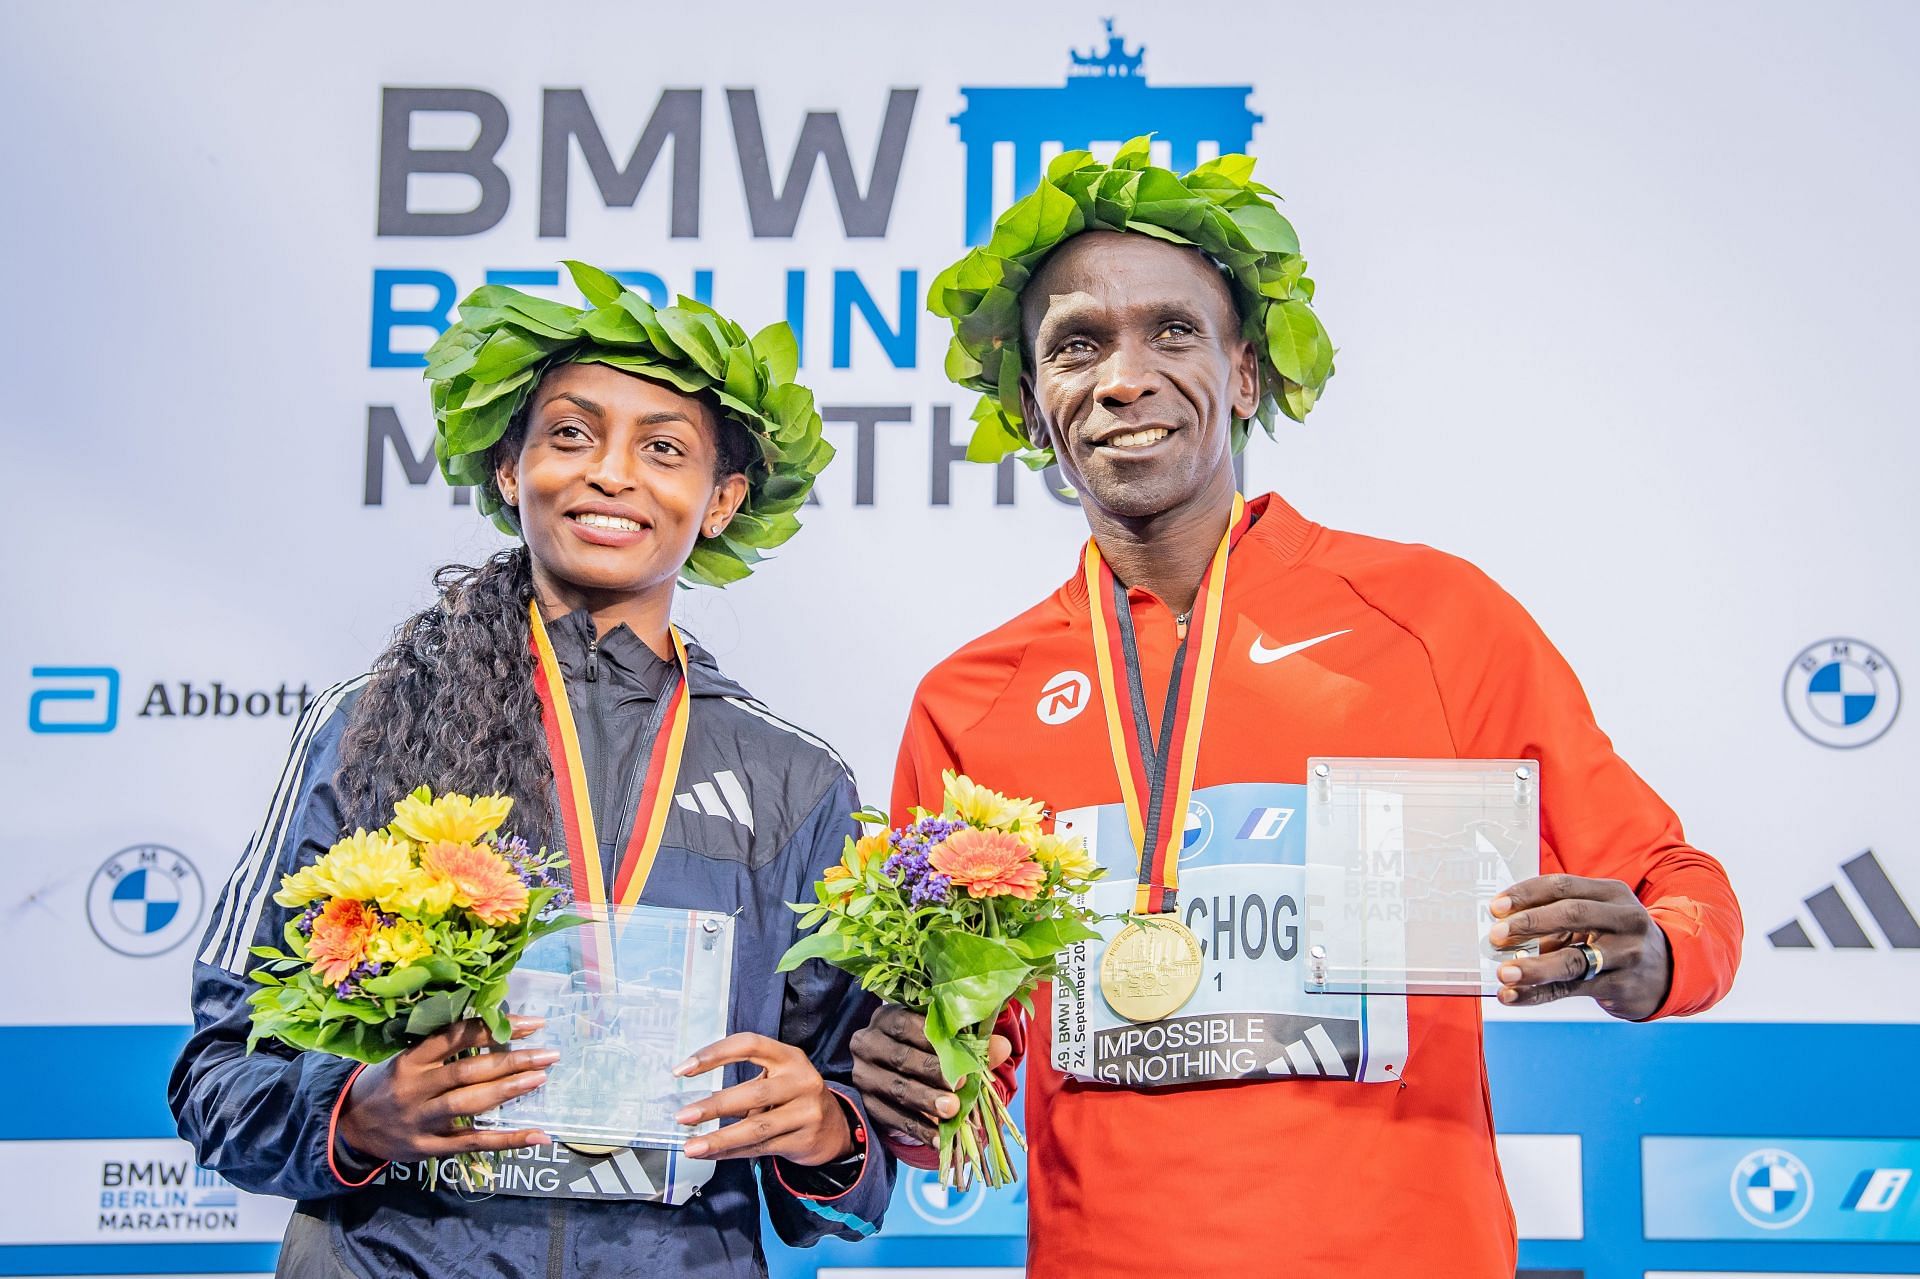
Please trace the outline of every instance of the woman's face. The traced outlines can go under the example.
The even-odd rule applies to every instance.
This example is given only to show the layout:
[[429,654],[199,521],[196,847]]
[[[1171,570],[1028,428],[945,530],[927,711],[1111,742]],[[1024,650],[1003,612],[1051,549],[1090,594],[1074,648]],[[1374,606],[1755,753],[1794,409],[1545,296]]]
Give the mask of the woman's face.
[[672,581],[702,534],[725,526],[745,498],[748,480],[740,473],[716,478],[718,425],[708,407],[697,398],[599,363],[561,364],[543,377],[528,405],[526,435],[517,457],[503,461],[496,476],[503,498],[518,509],[521,530],[536,566],[560,581],[586,592],[637,593]]

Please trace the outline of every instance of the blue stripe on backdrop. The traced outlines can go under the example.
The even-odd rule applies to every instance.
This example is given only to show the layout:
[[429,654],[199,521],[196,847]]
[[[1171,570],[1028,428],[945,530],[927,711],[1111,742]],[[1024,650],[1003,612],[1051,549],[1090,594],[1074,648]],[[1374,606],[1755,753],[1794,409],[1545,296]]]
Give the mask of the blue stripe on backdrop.
[[[1920,1273],[1920,1244],[1794,1243],[1785,1238],[1742,1242],[1646,1241],[1642,1225],[1641,1137],[1699,1135],[1753,1138],[1755,1148],[1799,1138],[1898,1137],[1920,1140],[1920,1107],[1911,1064],[1920,1058],[1920,1026],[1663,1024],[1654,1026],[1504,1022],[1487,1028],[1498,1127],[1505,1133],[1579,1133],[1583,1141],[1584,1240],[1523,1242],[1522,1266],[1583,1271],[1588,1279],[1636,1279],[1647,1270]],[[163,1083],[186,1032],[182,1027],[0,1028],[0,1059],[9,1063],[7,1095],[17,1102],[0,1112],[0,1140],[171,1137]],[[252,1244],[0,1246],[0,1275],[257,1271],[271,1268],[272,1247]],[[861,1245],[830,1243],[804,1252],[770,1248],[775,1279],[802,1279],[821,1266],[1018,1266],[1023,1250],[1015,1237],[888,1236]],[[1724,1182],[1701,1186],[1702,1196],[1726,1196]],[[1822,1196],[1842,1196],[1846,1186],[1822,1186]]]

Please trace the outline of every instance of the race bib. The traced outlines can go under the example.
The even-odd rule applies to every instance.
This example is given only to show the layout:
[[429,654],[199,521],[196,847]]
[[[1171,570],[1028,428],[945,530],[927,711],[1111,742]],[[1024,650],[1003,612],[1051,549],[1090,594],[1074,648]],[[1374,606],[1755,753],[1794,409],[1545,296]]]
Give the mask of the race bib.
[[717,1166],[713,1161],[690,1159],[679,1151],[654,1148],[622,1148],[610,1154],[588,1154],[557,1143],[496,1153],[493,1175],[489,1182],[471,1182],[457,1158],[388,1165],[375,1180],[375,1184],[412,1185],[463,1198],[483,1198],[496,1194],[522,1197],[643,1201],[675,1205],[685,1204],[713,1175]]
[[[1187,812],[1180,854],[1177,916],[1201,944],[1202,970],[1198,990],[1184,1006],[1160,1021],[1136,1024],[1116,1015],[1101,993],[1100,957],[1124,920],[1103,922],[1102,937],[1069,949],[1053,993],[1053,1062],[1058,1071],[1083,1080],[1129,1086],[1170,1086],[1222,1081],[1337,1080],[1366,1083],[1398,1081],[1408,1052],[1405,997],[1304,993],[1305,787],[1297,784],[1237,783],[1195,791]],[[1134,906],[1136,857],[1122,804],[1065,811],[1056,817],[1056,831],[1084,839],[1090,854],[1108,871],[1086,899],[1101,914],[1122,915]]]

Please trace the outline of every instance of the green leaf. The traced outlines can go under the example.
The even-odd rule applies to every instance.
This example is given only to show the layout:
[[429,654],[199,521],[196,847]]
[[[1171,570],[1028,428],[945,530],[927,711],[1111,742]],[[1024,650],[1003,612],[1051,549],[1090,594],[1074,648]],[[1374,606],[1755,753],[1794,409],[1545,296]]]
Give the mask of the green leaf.
[[1037,963],[1051,962],[1059,953],[1078,941],[1090,940],[1099,936],[1098,931],[1079,919],[1045,918],[1030,924],[1007,939],[1009,947],[1025,959]]
[[819,958],[837,967],[853,953],[853,943],[848,936],[838,933],[815,932],[799,940],[784,953],[776,967],[776,972],[790,972],[809,959]]
[[596,308],[608,307],[625,291],[623,285],[612,275],[598,268],[576,260],[563,260],[563,264],[568,270],[575,285],[586,299]]
[[460,1020],[465,1015],[472,993],[462,988],[457,990],[432,992],[414,1006],[406,1021],[405,1032],[411,1039],[423,1038]]
[[789,325],[783,321],[767,326],[754,335],[750,342],[753,353],[768,364],[776,382],[791,382],[797,373],[799,355],[797,341]]
[[1143,170],[1150,164],[1150,148],[1153,135],[1149,133],[1131,138],[1119,148],[1111,164],[1112,168]]
[[1031,965],[1003,941],[965,933],[932,931],[923,938],[919,952],[934,983],[933,997],[951,1025],[960,1029],[991,1019],[1030,975]]
[[1310,372],[1319,358],[1319,325],[1311,310],[1303,303],[1289,300],[1277,302],[1268,307],[1266,321],[1267,350],[1274,367],[1284,378],[1296,383],[1307,383],[1311,376]]
[[431,973],[424,965],[408,965],[381,976],[369,979],[361,983],[363,989],[372,995],[382,998],[398,998],[413,994],[426,986],[431,979]]
[[1251,247],[1263,253],[1299,254],[1299,244],[1296,232],[1289,221],[1275,209],[1265,205],[1253,204],[1234,209],[1229,216],[1245,235]]
[[709,324],[681,305],[657,312],[659,321],[673,340],[703,372],[717,381],[724,377],[726,361],[725,351]]
[[1043,180],[1032,193],[1011,207],[997,223],[987,248],[988,253],[1004,258],[1013,258],[1032,251],[1038,246],[1053,244],[1063,237],[1082,220],[1079,205],[1050,182]]

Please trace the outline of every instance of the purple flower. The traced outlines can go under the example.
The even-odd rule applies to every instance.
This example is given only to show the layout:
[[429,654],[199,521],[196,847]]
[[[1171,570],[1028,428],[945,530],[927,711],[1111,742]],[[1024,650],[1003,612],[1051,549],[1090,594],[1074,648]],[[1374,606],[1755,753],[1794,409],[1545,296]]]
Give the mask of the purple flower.
[[369,978],[378,977],[384,972],[385,964],[369,961],[364,961],[353,969],[346,978],[335,986],[335,994],[342,999],[361,997],[364,993],[359,983]]
[[533,851],[525,839],[519,836],[503,837],[497,832],[489,838],[493,848],[530,890],[553,889],[555,893],[538,917],[545,919],[561,913],[572,903],[571,881],[557,873],[558,859]]
[[932,874],[912,887],[910,898],[912,905],[916,907],[931,904],[946,904],[951,898],[951,879],[944,875]]
[[297,931],[303,936],[311,938],[314,923],[323,910],[326,902],[316,900],[308,905],[296,919],[295,924]]

